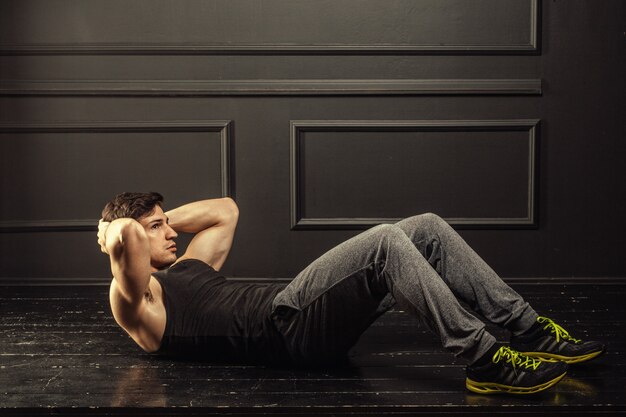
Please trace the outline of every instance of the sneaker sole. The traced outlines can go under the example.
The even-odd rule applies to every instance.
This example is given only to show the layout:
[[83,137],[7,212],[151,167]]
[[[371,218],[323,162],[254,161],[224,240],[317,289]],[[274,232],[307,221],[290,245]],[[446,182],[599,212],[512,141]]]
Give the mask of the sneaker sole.
[[584,355],[576,356],[566,356],[544,352],[520,352],[523,354],[534,358],[538,358],[544,361],[550,362],[554,362],[561,361],[570,364],[582,362],[590,360],[598,356],[605,351],[601,350],[600,351],[592,352]]
[[497,394],[501,393],[514,394],[531,394],[539,392],[549,388],[556,384],[564,377],[566,373],[564,373],[549,381],[539,385],[531,387],[521,387],[511,386],[490,382],[480,382],[474,381],[468,378],[466,380],[466,388],[474,393],[483,394]]

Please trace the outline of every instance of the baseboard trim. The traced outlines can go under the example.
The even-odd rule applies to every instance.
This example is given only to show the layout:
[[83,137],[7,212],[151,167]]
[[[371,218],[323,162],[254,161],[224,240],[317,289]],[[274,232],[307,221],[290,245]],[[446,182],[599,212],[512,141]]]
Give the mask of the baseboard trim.
[[[618,277],[523,277],[503,278],[504,281],[512,285],[592,285],[626,285],[626,276]],[[111,278],[79,278],[57,277],[0,277],[0,287],[3,286],[108,286],[111,282]],[[228,280],[243,282],[266,283],[289,283],[293,278],[278,277],[274,278],[250,277],[227,277]]]

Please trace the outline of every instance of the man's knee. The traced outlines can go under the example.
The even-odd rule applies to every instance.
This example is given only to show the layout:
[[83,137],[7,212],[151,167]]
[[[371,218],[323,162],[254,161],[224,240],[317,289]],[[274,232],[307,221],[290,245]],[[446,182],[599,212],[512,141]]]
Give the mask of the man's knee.
[[421,227],[425,229],[436,230],[443,228],[448,228],[449,224],[446,221],[436,214],[431,212],[426,212],[428,213],[421,214],[417,216],[418,221]]
[[371,229],[371,232],[379,238],[384,237],[388,238],[393,241],[402,240],[408,238],[416,233],[424,238],[435,235],[441,235],[445,232],[451,230],[451,226],[443,219],[435,213],[428,212],[409,218],[402,222],[395,224],[381,224]]
[[396,224],[415,242],[430,240],[438,236],[442,236],[446,232],[452,230],[448,223],[435,213],[429,212],[409,217],[397,223]]
[[374,232],[378,235],[392,238],[397,237],[406,237],[406,236],[402,229],[394,224],[390,224],[384,223],[386,224],[380,224],[372,228],[372,232]]

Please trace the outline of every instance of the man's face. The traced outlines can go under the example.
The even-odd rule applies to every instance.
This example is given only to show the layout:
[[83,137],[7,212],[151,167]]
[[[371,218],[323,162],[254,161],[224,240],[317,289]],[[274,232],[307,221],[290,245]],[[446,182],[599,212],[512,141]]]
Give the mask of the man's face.
[[139,219],[139,223],[143,226],[149,239],[150,245],[150,254],[151,266],[157,270],[170,265],[175,262],[177,258],[176,253],[176,245],[174,241],[178,234],[169,226],[167,217],[160,206],[156,204],[154,212]]

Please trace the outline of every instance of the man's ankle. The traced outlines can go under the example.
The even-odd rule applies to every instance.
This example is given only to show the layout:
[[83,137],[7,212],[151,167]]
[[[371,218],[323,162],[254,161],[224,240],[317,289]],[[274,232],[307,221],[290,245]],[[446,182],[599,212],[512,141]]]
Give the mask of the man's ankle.
[[496,352],[500,349],[500,345],[498,343],[494,343],[484,354],[473,362],[470,366],[474,367],[478,367],[483,366],[491,362]]
[[532,334],[536,332],[541,329],[543,325],[540,323],[536,321],[535,321],[532,326],[523,332],[517,335],[518,336],[527,336]]

